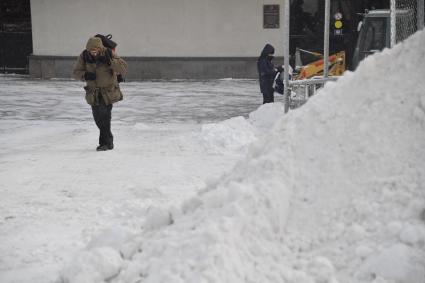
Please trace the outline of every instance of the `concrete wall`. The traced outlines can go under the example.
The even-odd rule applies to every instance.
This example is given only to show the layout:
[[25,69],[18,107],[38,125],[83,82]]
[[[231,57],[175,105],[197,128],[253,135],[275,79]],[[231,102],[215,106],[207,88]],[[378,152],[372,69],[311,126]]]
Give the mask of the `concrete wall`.
[[119,0],[31,0],[31,6],[34,55],[65,56],[77,55],[83,49],[88,38],[96,33],[111,34],[118,43],[118,51],[121,56],[192,57],[248,57],[257,56],[267,41],[277,47],[277,54],[283,54],[283,41],[282,28],[276,29],[263,29],[263,4],[283,4],[278,0]]
[[[276,46],[276,55],[283,55],[282,0],[107,0],[31,0],[32,27],[33,33],[33,54],[30,58],[30,74],[34,77],[46,78],[51,77],[69,77],[74,61],[84,48],[88,38],[98,33],[107,34],[111,33],[118,44],[117,53],[128,60],[129,66],[129,78],[136,79],[194,78],[256,77],[256,59],[266,42]],[[280,29],[263,29],[263,4],[280,4]]]
[[[131,80],[177,79],[206,79],[229,78],[258,78],[256,66],[257,57],[237,57],[233,58],[227,57],[216,57],[212,58],[200,57],[123,57],[129,65],[129,70],[126,79]],[[38,56],[34,55],[30,57],[29,72],[32,77],[45,79],[54,78],[71,78],[72,70],[74,64],[77,58],[72,56]],[[283,64],[283,60],[280,56],[275,59],[275,64]]]

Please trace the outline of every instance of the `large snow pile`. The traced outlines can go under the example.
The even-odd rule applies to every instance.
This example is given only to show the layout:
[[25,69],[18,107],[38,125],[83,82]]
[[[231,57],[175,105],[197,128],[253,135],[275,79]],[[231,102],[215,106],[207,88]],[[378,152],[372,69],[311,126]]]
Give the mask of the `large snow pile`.
[[[290,283],[383,282],[425,283],[425,123],[425,32],[420,32],[394,48],[367,58],[354,73],[348,73],[336,83],[330,83],[304,106],[277,121],[270,131],[256,131],[256,138],[245,134],[245,140],[253,141],[245,158],[238,163],[233,170],[218,181],[212,182],[196,196],[184,202],[180,208],[157,208],[147,217],[144,229],[137,235],[127,234],[123,231],[110,232],[99,236],[63,270],[62,282],[155,282],[283,282]],[[247,121],[238,120],[246,132],[262,123],[258,116]],[[235,121],[223,123],[235,130]]]

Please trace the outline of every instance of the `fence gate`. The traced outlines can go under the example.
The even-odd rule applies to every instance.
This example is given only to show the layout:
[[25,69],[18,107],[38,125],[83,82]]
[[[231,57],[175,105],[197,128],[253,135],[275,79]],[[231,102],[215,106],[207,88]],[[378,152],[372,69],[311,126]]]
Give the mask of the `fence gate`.
[[11,73],[28,74],[28,57],[32,52],[32,38],[31,23],[30,0],[1,0],[0,5],[0,73]]

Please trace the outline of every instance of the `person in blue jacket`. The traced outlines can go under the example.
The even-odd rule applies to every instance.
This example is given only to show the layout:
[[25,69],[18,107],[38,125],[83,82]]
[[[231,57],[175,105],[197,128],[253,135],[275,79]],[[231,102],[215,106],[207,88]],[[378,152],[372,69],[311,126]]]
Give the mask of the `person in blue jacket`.
[[260,57],[258,58],[257,65],[258,72],[259,74],[260,90],[263,96],[263,104],[268,103],[274,102],[274,90],[273,86],[276,75],[279,71],[281,73],[283,70],[281,66],[275,68],[271,60],[274,58],[274,52],[275,50],[273,46],[269,44],[266,44],[261,53]]

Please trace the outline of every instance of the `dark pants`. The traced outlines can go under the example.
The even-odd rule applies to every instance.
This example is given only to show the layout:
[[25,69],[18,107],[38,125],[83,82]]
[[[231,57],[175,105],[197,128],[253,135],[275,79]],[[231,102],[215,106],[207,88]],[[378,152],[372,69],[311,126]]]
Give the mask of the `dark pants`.
[[95,122],[100,131],[99,140],[99,145],[109,145],[107,146],[113,145],[113,136],[111,130],[111,118],[112,104],[106,106],[104,102],[101,98],[98,104],[99,105],[93,105],[92,107],[92,111]]
[[270,92],[262,93],[263,95],[263,104],[268,103],[273,103],[274,101],[274,91]]

